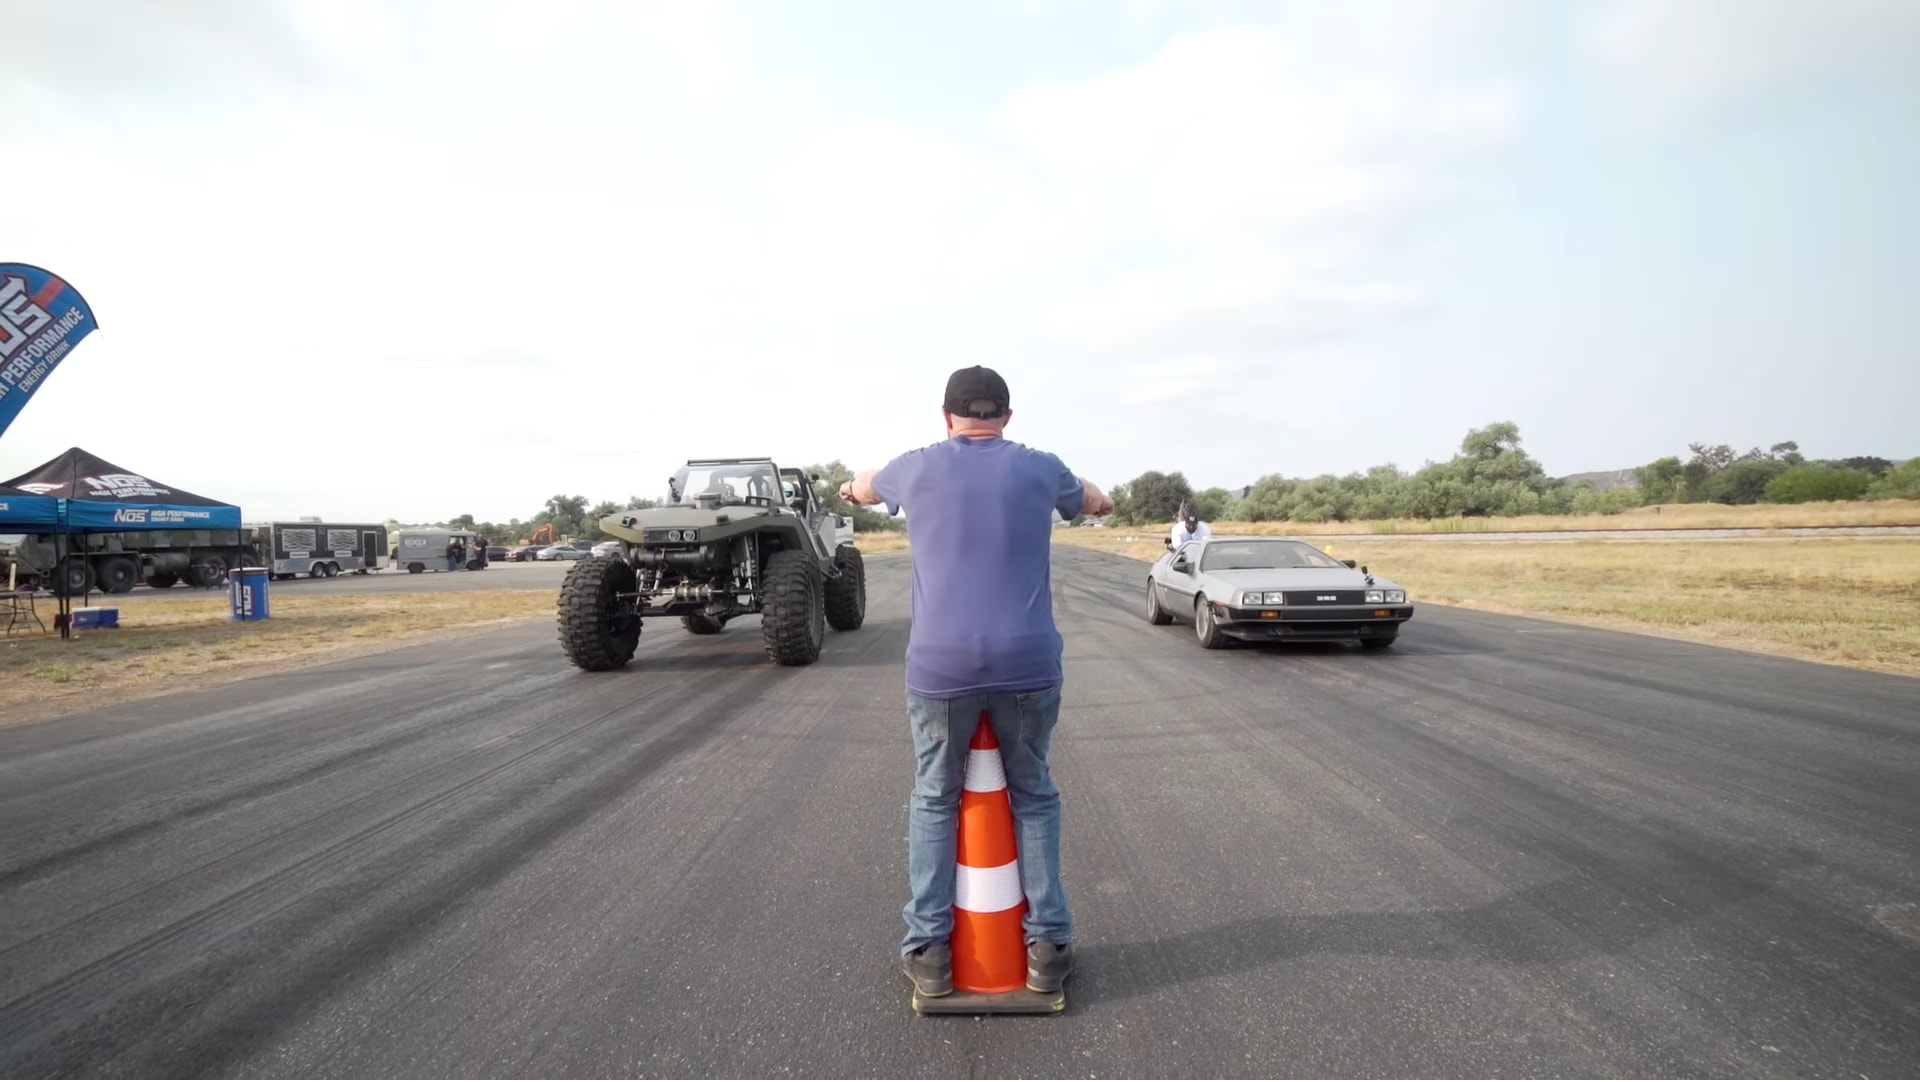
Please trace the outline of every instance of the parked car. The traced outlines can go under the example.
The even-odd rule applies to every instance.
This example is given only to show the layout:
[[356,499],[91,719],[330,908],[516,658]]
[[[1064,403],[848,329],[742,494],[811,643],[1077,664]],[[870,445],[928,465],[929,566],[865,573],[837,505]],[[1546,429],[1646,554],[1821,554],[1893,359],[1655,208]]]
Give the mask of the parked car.
[[558,560],[577,560],[586,558],[592,551],[593,543],[582,539],[576,539],[554,544],[539,551],[538,558],[543,561]]

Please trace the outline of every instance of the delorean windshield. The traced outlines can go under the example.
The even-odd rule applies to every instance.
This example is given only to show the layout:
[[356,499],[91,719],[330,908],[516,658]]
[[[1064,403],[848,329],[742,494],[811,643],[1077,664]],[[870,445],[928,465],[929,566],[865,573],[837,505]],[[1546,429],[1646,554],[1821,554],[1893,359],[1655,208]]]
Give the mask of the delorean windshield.
[[1262,540],[1211,542],[1205,549],[1201,564],[1203,570],[1212,571],[1295,568],[1345,568],[1344,564],[1320,550],[1300,541],[1277,540]]
[[751,498],[781,503],[781,485],[772,468],[763,464],[726,465],[682,467],[674,473],[668,497],[669,504],[675,506],[695,506],[702,497],[718,496],[722,505],[744,504]]

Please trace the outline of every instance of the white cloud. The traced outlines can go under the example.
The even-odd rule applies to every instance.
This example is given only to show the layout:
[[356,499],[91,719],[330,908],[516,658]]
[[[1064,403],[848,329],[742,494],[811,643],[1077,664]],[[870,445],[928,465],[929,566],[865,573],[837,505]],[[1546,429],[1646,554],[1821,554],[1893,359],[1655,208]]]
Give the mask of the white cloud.
[[1871,86],[1920,82],[1920,5],[1908,0],[1692,0],[1683,4],[1660,0],[1617,0],[1585,9],[1579,41],[1585,65],[1631,126],[1647,132],[1673,131],[1724,118],[1784,87],[1847,83]]
[[557,491],[604,498],[657,494],[657,477],[688,454],[758,453],[868,463],[936,436],[938,385],[951,367],[986,360],[1014,377],[1023,430],[1123,465],[1166,450],[1099,426],[1078,376],[1100,373],[1103,405],[1220,410],[1222,388],[1259,385],[1277,353],[1418,312],[1423,299],[1391,269],[1406,238],[1467,195],[1465,176],[1508,146],[1522,120],[1522,98],[1507,84],[1446,71],[1406,28],[1422,8],[1382,31],[1314,9],[1295,34],[1237,26],[1176,36],[1146,60],[1087,79],[1040,84],[979,107],[982,128],[941,131],[855,114],[804,130],[782,129],[747,105],[770,93],[736,46],[730,13],[708,5],[407,5],[308,0],[284,24],[257,14],[255,58],[276,49],[322,73],[243,106],[186,82],[160,128],[39,129],[11,139],[9,152],[69,155],[60,194],[85,223],[32,222],[1,258],[33,258],[86,289],[103,323],[8,431],[8,464],[23,469],[73,443],[192,488],[230,484],[251,515],[524,516]]
[[[1172,354],[1198,349],[1256,358],[1283,344],[1332,336],[1416,308],[1419,299],[1386,276],[1386,264],[1410,225],[1457,196],[1451,171],[1505,145],[1518,131],[1521,104],[1505,85],[1434,85],[1390,64],[1332,76],[1304,58],[1307,47],[1272,32],[1238,28],[1184,36],[1142,64],[1084,82],[1031,88],[1008,103],[1001,116],[1023,152],[1041,165],[1045,186],[1101,274],[1075,293],[1059,297],[1045,326],[1062,341],[1095,351]],[[1118,274],[1106,269],[1116,257],[1126,259]]]

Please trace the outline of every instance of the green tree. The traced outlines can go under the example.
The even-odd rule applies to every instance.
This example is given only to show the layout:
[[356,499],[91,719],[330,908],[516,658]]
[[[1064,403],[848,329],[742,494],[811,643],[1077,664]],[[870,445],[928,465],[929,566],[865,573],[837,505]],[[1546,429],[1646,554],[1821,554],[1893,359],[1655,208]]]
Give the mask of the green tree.
[[810,482],[824,509],[832,513],[846,515],[852,520],[856,533],[883,531],[900,532],[906,528],[903,520],[885,512],[884,507],[869,507],[850,504],[839,496],[839,487],[854,478],[856,472],[839,459],[823,464],[816,464],[804,467],[802,471],[810,477],[817,474],[821,480],[817,482]]
[[1920,458],[1914,458],[1891,468],[1872,484],[1867,494],[1871,499],[1920,499]]
[[1684,499],[1686,482],[1681,461],[1677,456],[1665,456],[1635,470],[1639,497],[1642,503],[1649,506]]
[[1115,490],[1124,492],[1126,499],[1124,512],[1116,496],[1116,521],[1125,524],[1141,525],[1162,522],[1172,523],[1182,503],[1193,496],[1192,487],[1181,472],[1147,471]]
[[1682,502],[1691,502],[1706,498],[1704,490],[1709,478],[1731,466],[1736,459],[1735,453],[1729,445],[1723,444],[1710,447],[1700,443],[1693,443],[1688,445],[1693,456],[1683,465],[1682,472],[1684,484]]
[[1876,478],[1884,476],[1894,465],[1891,461],[1885,458],[1876,456],[1852,456],[1839,461],[1838,465],[1844,468],[1864,470]]
[[1866,470],[1812,464],[1791,465],[1767,482],[1763,490],[1764,500],[1774,503],[1799,503],[1819,501],[1842,501],[1859,499],[1866,494],[1874,479]]
[[1755,504],[1765,499],[1767,485],[1775,478],[1792,467],[1779,460],[1763,457],[1743,457],[1709,476],[1700,488],[1701,498],[1711,502],[1732,505]]
[[588,504],[585,496],[556,495],[549,498],[533,525],[551,524],[561,538],[579,538],[585,529]]

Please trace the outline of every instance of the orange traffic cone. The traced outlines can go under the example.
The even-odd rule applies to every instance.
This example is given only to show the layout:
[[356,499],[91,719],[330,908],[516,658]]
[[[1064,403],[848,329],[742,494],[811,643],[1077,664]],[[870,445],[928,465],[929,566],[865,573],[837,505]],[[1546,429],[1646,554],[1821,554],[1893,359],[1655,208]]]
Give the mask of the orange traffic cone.
[[1002,759],[987,714],[983,712],[970,748],[964,779],[958,833],[954,929],[950,940],[955,990],[991,995],[1024,989],[1027,962],[1023,926],[1026,904],[1017,864],[1016,837]]

